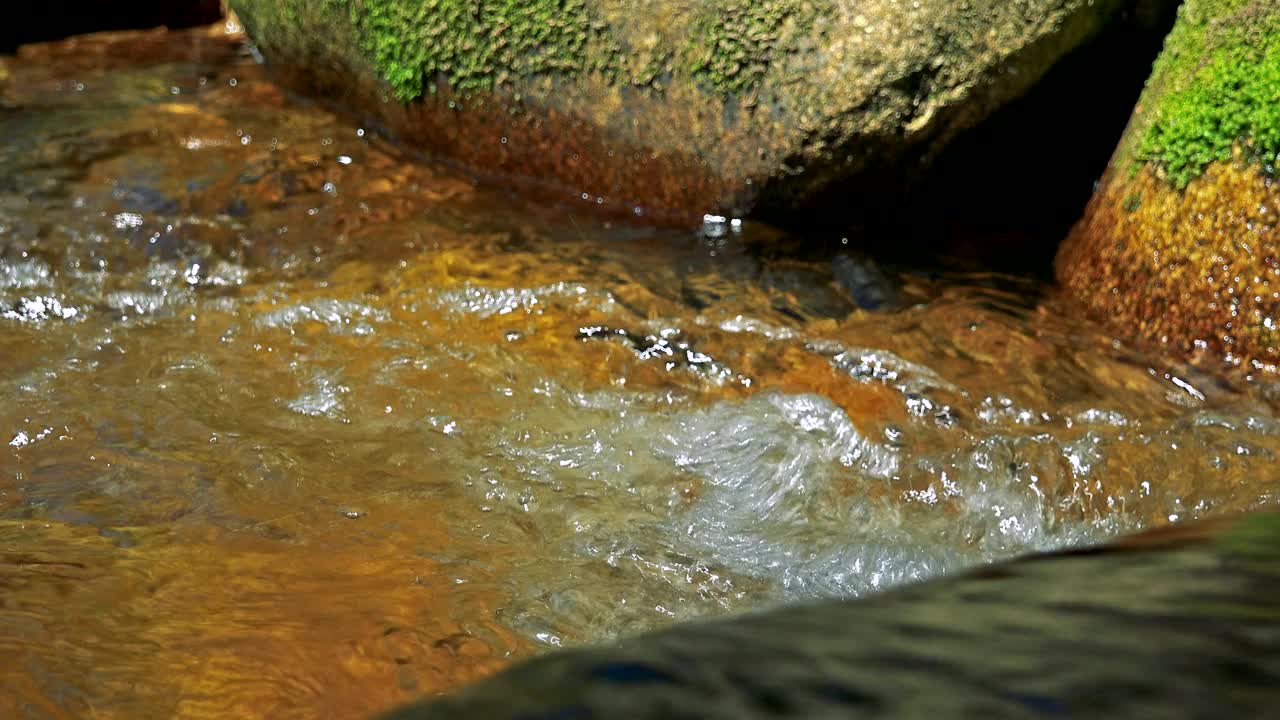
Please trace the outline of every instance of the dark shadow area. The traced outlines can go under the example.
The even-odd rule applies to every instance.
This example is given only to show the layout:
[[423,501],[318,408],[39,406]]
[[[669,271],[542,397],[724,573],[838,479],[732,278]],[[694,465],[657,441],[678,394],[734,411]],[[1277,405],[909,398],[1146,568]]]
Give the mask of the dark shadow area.
[[869,253],[882,262],[918,267],[935,264],[956,265],[1051,278],[1053,257],[1058,244],[1079,217],[1122,134],[1167,32],[1172,26],[1178,2],[1171,0],[1142,0],[1111,29],[1057,63],[1031,91],[956,139],[926,168],[916,159],[886,169],[882,177],[862,178],[835,188],[816,200],[812,210],[799,213],[758,206],[755,216],[806,237],[811,251],[827,254],[848,246]]
[[62,2],[24,3],[21,9],[0,26],[0,53],[13,53],[19,45],[56,40],[80,34],[114,30],[146,29],[161,26],[176,29],[212,23],[222,16],[220,0],[126,0],[119,2],[110,2],[103,0],[67,0]]

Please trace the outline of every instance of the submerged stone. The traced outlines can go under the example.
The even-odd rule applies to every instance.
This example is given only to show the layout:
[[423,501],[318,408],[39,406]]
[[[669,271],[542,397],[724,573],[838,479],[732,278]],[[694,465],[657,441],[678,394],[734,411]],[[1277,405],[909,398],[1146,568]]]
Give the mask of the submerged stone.
[[1277,229],[1280,198],[1274,175],[1280,147],[1280,5],[1265,0],[1187,0],[1100,186],[1057,257],[1057,277],[1092,310],[1132,337],[1166,344],[1192,357],[1274,369],[1280,358],[1280,233]]
[[1203,717],[1264,714],[1272,708],[1280,664],[1280,515],[1267,512],[1163,528],[1097,547],[1030,557],[853,601],[829,601],[682,625],[626,640],[616,646],[558,652],[522,664],[452,696],[403,708],[386,716],[387,720],[546,718],[688,718],[863,717],[1050,716]]
[[740,214],[758,200],[775,208],[802,208],[843,181],[894,166],[919,168],[956,136],[1027,90],[1061,57],[1093,36],[1129,5],[1121,0],[972,0],[871,1],[719,0],[698,3],[561,0],[509,3],[480,0],[327,0],[233,0],[230,4],[269,62],[302,89],[390,129],[403,140],[466,165],[621,213],[689,223],[710,209]]

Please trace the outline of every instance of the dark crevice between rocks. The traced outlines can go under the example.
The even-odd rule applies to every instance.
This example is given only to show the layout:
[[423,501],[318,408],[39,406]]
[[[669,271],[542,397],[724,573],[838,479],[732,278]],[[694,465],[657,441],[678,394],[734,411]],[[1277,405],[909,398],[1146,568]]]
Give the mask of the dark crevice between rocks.
[[161,26],[178,29],[213,23],[222,17],[221,0],[127,0],[120,2],[105,2],[101,0],[68,0],[61,2],[23,3],[20,10],[0,26],[0,53],[11,55],[19,45],[64,39],[70,36],[105,31],[148,29]]
[[831,187],[799,211],[762,197],[752,216],[786,230],[799,241],[782,252],[823,256],[853,247],[885,263],[913,267],[924,265],[1015,273],[1052,281],[1052,261],[1058,245],[1081,214],[1119,140],[1174,19],[1178,2],[1171,0],[1136,0],[1122,21],[1058,62],[1032,90],[952,141],[930,164],[909,156],[881,170]]

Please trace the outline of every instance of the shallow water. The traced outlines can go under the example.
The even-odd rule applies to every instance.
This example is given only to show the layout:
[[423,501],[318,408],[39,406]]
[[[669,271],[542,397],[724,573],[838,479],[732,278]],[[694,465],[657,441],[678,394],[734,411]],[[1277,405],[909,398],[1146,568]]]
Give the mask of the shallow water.
[[769,229],[691,233],[623,226],[520,200],[444,168],[411,161],[372,134],[285,96],[236,41],[205,31],[178,35],[132,34],[35,47],[9,62],[0,118],[0,651],[0,717],[25,718],[355,717],[467,681],[548,646],[595,641],[688,618],[815,596],[852,595],[1019,553],[1091,541],[1151,525],[1276,502],[1280,425],[1274,379],[1214,379],[1114,340],[1030,279],[932,269],[887,273],[893,284],[869,291],[886,309],[865,310],[867,289],[840,284],[863,260],[786,258]]

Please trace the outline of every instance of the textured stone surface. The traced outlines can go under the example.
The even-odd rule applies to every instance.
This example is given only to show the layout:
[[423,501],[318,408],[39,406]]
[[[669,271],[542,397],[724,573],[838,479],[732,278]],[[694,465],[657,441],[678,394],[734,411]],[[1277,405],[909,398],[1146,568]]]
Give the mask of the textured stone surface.
[[861,600],[793,606],[753,615],[681,625],[625,641],[618,647],[563,651],[524,663],[452,696],[391,712],[385,720],[491,719],[697,718],[701,720],[748,720],[769,718],[1060,717],[1180,717],[1255,716],[1272,711],[1280,660],[1280,515],[1261,511],[1255,515],[1151,532],[1102,547],[1025,559],[899,589]]
[[1280,193],[1274,178],[1280,143],[1280,6],[1266,0],[1187,0],[1101,186],[1058,255],[1057,272],[1059,279],[1091,308],[1130,336],[1168,344],[1179,352],[1216,364],[1219,360],[1273,370],[1280,359],[1280,235],[1277,229]]
[[401,139],[479,170],[552,183],[556,193],[618,211],[685,221],[713,208],[742,212],[756,198],[781,207],[804,208],[815,195],[852,176],[896,164],[911,168],[927,162],[947,142],[1029,88],[1057,59],[1101,30],[1127,3],[1123,0],[817,0],[704,0],[697,2],[614,0],[232,0],[231,5],[267,58],[299,87],[390,127]]

